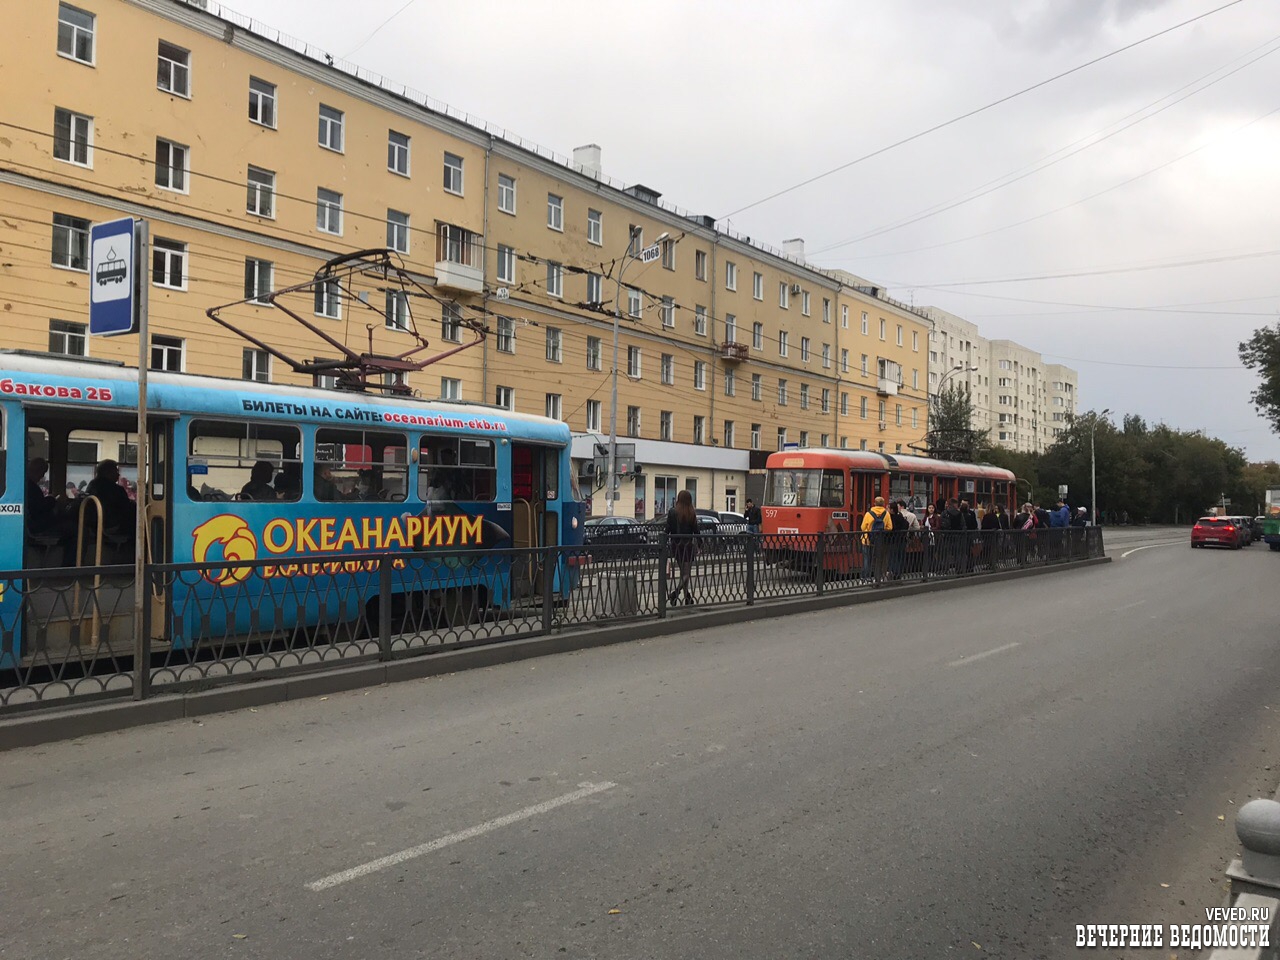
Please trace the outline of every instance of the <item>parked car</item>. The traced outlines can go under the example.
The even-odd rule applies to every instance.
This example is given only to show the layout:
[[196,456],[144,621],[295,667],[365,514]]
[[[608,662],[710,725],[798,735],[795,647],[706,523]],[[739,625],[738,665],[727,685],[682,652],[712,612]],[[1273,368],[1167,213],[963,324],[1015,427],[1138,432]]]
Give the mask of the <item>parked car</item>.
[[1242,533],[1237,525],[1231,518],[1211,516],[1200,517],[1192,529],[1191,538],[1191,547],[1218,546],[1239,549],[1243,546]]
[[1254,542],[1260,541],[1263,536],[1263,528],[1266,518],[1262,516],[1253,517],[1251,522],[1252,538]]
[[735,512],[723,511],[718,514],[720,525],[725,532],[742,533],[746,532],[747,527],[745,515]]
[[1235,524],[1240,535],[1242,546],[1250,546],[1253,541],[1252,522],[1250,517],[1239,516],[1230,518]]
[[588,519],[584,526],[584,544],[588,547],[638,545],[648,543],[648,538],[646,525],[627,517],[614,516]]

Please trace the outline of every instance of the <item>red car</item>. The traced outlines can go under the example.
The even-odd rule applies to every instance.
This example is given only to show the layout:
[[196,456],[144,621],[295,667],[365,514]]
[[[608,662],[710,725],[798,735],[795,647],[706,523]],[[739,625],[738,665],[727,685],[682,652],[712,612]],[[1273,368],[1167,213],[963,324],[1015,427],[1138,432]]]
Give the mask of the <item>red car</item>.
[[1238,525],[1230,518],[1206,516],[1199,519],[1192,529],[1191,544],[1193,548],[1207,545],[1228,547],[1232,549],[1239,549],[1243,546],[1242,532]]

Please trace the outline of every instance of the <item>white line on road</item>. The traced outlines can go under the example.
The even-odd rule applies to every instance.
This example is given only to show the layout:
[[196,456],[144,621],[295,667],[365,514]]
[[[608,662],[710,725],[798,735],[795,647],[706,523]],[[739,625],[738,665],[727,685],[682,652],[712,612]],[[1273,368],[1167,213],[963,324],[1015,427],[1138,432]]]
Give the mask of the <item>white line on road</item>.
[[1121,559],[1126,558],[1132,554],[1140,551],[1160,547],[1183,545],[1187,544],[1185,540],[1178,540],[1165,543],[1152,544],[1131,549],[1121,554]]
[[1013,642],[1008,644],[967,657],[963,657],[948,664],[951,668],[967,664],[1020,646],[1020,642]]
[[1146,603],[1146,600],[1139,600],[1132,603],[1116,608],[1111,612],[1118,612],[1130,609],[1143,604]]
[[610,782],[596,783],[581,783],[578,790],[525,808],[515,812],[366,863],[306,884],[308,890],[318,892],[405,862],[454,844],[477,837],[497,829],[614,788],[617,784]]

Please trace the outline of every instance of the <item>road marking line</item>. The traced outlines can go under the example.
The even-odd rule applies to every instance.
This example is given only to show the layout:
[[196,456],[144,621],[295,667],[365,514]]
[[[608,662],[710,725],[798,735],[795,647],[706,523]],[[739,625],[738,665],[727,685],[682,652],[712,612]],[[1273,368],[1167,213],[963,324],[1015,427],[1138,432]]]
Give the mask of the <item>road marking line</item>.
[[1008,644],[967,657],[963,657],[948,664],[951,668],[967,664],[1020,646],[1020,642],[1013,642]]
[[1113,612],[1123,611],[1144,604],[1147,600],[1139,600],[1132,603],[1116,608]]
[[1169,546],[1185,545],[1187,541],[1183,540],[1178,540],[1165,543],[1161,543],[1138,547],[1129,550],[1121,554],[1121,559],[1126,558],[1132,554],[1143,550]]
[[586,782],[579,785],[579,789],[566,794],[474,826],[331,875],[305,885],[308,890],[319,892],[405,862],[454,844],[477,837],[497,829],[614,788],[617,784],[610,781],[596,784]]

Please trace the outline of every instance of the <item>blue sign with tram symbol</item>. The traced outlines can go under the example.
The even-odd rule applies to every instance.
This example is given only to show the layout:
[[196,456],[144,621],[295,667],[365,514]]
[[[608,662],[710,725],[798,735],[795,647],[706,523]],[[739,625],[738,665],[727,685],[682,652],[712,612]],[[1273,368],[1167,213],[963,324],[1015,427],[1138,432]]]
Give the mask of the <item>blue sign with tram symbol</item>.
[[138,313],[137,309],[135,220],[131,217],[93,225],[90,232],[91,270],[89,317],[89,334],[110,336],[137,332]]

